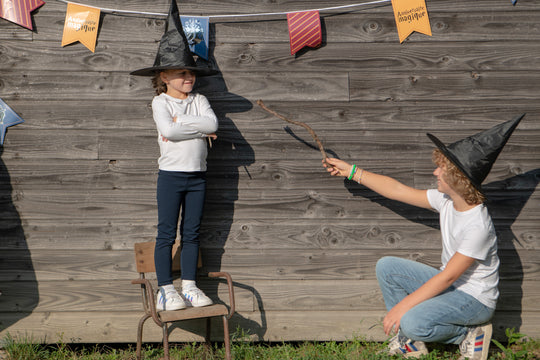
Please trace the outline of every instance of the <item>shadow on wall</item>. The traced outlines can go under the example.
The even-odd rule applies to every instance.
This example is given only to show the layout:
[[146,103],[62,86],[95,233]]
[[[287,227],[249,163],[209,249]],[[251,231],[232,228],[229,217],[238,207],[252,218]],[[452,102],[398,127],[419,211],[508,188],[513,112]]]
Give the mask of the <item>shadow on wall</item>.
[[[487,206],[494,220],[494,224],[497,231],[499,248],[499,256],[501,261],[500,272],[500,295],[497,308],[505,309],[495,313],[495,322],[500,324],[496,330],[504,334],[505,328],[515,328],[519,333],[522,323],[522,311],[524,268],[518,249],[525,250],[531,247],[525,234],[518,236],[513,232],[511,227],[516,221],[528,201],[535,191],[540,179],[540,168],[500,181],[490,183],[484,186],[488,199]],[[499,316],[501,321],[496,321]]]
[[[522,286],[524,275],[522,261],[515,244],[522,250],[534,245],[528,245],[526,236],[518,237],[511,228],[534,192],[540,180],[540,168],[523,174],[514,176],[505,180],[492,182],[482,186],[488,199],[486,204],[493,219],[498,238],[499,255],[501,263],[500,268],[500,282],[499,287],[500,295],[494,321],[497,326],[496,331],[498,335],[504,334],[506,328],[514,328],[519,333],[522,323],[522,307],[523,291]],[[419,208],[384,198],[372,191],[348,180],[344,180],[346,188],[355,196],[362,196],[387,208],[397,214],[413,222],[439,229],[438,215],[430,210]],[[497,318],[502,318],[498,322]]]
[[21,225],[21,220],[12,198],[13,189],[11,183],[11,178],[2,158],[4,148],[0,145],[0,293],[0,332],[9,331],[9,327],[30,315],[37,305],[39,300],[39,292],[35,274],[25,235]]
[[[227,270],[221,268],[222,259],[225,245],[228,239],[234,219],[234,206],[238,198],[238,187],[240,172],[244,172],[250,179],[249,167],[255,160],[254,151],[238,129],[228,114],[245,112],[252,109],[253,105],[250,101],[243,97],[229,92],[226,84],[217,65],[213,63],[213,68],[220,72],[216,75],[197,79],[197,86],[195,90],[208,98],[219,120],[218,139],[212,142],[212,147],[208,152],[207,188],[204,214],[201,226],[201,251],[203,263],[203,272]],[[233,317],[230,322],[230,329],[233,334],[237,328],[241,328],[244,334],[250,334],[262,339],[266,331],[266,318],[260,295],[253,287],[241,283],[233,277],[235,288],[249,292],[257,305],[258,309],[249,308],[249,313],[254,311],[261,316],[260,321],[251,320],[237,313]],[[210,281],[204,285],[204,290],[211,294],[217,294],[219,281]],[[237,291],[237,309],[243,311],[238,296],[243,294]],[[204,327],[197,328],[195,333],[203,335]],[[221,337],[222,332],[217,332],[216,336]],[[181,323],[174,325],[182,327]]]

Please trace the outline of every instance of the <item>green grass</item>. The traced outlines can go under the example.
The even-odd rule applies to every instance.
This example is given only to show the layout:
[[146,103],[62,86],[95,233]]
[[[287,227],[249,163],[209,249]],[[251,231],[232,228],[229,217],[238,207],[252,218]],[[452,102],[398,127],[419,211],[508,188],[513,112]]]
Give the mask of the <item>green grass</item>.
[[[276,343],[256,342],[250,341],[248,336],[241,331],[237,331],[233,336],[231,347],[233,358],[239,360],[281,360],[285,359],[298,360],[367,360],[400,359],[400,356],[390,356],[379,353],[385,349],[386,344],[366,341],[359,339],[340,342],[304,342],[298,343],[290,342]],[[60,360],[135,360],[135,350],[133,345],[125,345],[118,347],[103,345],[83,345],[67,344],[59,336],[59,341],[53,344],[46,344],[26,336],[15,338],[9,335],[0,341],[0,360],[41,360],[45,359]],[[490,349],[490,360],[507,359],[540,359],[540,341],[530,339],[525,335],[517,333],[512,329],[507,329],[506,334],[508,338],[505,344],[494,340]],[[208,360],[220,360],[225,358],[225,351],[221,343],[209,347],[201,343],[189,343],[185,344],[172,344],[170,349],[171,359],[180,360],[191,360],[195,359]],[[459,359],[459,352],[456,345],[429,345],[430,354],[421,358],[426,360],[447,359]],[[148,360],[161,359],[163,355],[162,347],[154,344],[143,346],[143,359]]]

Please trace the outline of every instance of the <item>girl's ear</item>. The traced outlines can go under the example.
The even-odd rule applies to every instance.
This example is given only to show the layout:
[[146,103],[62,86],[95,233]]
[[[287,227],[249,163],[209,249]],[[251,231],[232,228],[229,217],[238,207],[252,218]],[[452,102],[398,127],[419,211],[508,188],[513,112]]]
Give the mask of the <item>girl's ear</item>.
[[164,83],[166,84],[167,82],[167,77],[165,71],[161,71],[159,74],[160,78],[163,82]]

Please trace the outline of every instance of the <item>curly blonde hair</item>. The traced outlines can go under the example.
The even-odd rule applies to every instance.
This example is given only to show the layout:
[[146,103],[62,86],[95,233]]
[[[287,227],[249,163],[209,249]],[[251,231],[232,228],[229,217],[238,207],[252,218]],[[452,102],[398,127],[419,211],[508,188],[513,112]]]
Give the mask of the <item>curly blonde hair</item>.
[[467,204],[474,205],[482,203],[486,200],[484,195],[479,190],[475,188],[471,182],[456,165],[449,160],[438,148],[433,149],[432,160],[436,166],[446,168],[443,178],[449,186],[465,200]]
[[167,86],[163,80],[162,80],[160,75],[161,71],[157,71],[152,78],[152,85],[155,91],[155,94],[158,95],[167,91]]

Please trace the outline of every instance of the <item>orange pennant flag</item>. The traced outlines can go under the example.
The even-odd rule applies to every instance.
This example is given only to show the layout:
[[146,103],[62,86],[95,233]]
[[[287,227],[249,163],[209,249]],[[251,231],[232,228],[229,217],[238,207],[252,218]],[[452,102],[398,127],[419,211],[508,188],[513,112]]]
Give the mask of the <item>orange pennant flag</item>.
[[392,0],[392,4],[399,37],[401,43],[414,31],[422,33],[426,35],[432,36],[430,24],[427,10],[425,0]]
[[61,45],[63,46],[79,41],[90,50],[94,53],[96,43],[99,24],[100,13],[100,9],[76,4],[72,3],[68,3],[67,8],[62,43]]

